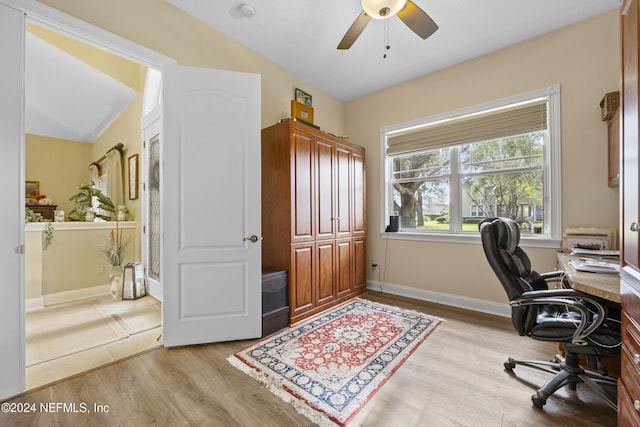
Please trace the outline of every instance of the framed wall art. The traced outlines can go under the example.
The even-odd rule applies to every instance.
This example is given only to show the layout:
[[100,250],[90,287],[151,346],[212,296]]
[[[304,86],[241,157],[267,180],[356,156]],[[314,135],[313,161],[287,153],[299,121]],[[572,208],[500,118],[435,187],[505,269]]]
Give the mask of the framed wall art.
[[139,154],[134,154],[128,158],[129,180],[129,199],[134,200],[138,198],[138,160]]
[[297,88],[296,87],[294,94],[294,99],[298,102],[307,106],[311,107],[312,105],[312,96],[309,94]]
[[39,181],[25,181],[25,197],[26,203],[31,204],[37,204],[37,197],[40,194],[39,189]]

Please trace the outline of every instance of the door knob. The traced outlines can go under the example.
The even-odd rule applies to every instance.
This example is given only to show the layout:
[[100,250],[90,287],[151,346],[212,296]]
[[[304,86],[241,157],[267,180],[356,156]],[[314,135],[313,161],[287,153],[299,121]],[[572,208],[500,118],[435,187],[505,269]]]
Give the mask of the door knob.
[[259,240],[258,236],[254,235],[251,235],[253,236],[243,238],[243,241],[250,241],[254,243],[258,241]]
[[639,224],[636,222],[632,222],[630,226],[630,231],[634,232],[638,232],[639,230]]

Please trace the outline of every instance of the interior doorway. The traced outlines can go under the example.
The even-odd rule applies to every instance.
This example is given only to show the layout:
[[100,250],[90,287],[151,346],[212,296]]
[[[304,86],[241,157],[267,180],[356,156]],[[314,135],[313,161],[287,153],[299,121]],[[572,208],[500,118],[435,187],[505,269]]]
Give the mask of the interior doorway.
[[[133,301],[114,299],[99,290],[85,290],[59,292],[53,304],[47,304],[46,297],[42,300],[44,306],[25,313],[25,339],[26,389],[30,389],[161,346],[161,312],[159,300],[149,296]],[[127,154],[136,154],[141,164],[138,170],[142,176],[138,201],[133,203],[134,220],[140,225],[150,217],[146,212],[146,174],[145,155],[142,151],[142,137],[130,141],[122,163],[126,171]],[[141,244],[146,241],[141,233],[149,227],[138,225],[135,242],[131,242],[132,260],[140,260],[148,251],[142,249]],[[123,61],[135,60],[142,70],[155,65],[141,60],[134,50],[132,58],[119,57]],[[43,26],[45,31],[54,31],[60,38],[66,36],[36,20],[29,19],[27,26]],[[84,49],[97,49],[87,40],[77,40],[76,33],[74,43],[82,43]],[[139,134],[143,109],[138,107],[136,122]],[[33,267],[27,259],[24,266],[27,271]],[[113,70],[118,65],[102,65]],[[78,182],[73,182],[69,188],[77,187]],[[55,270],[49,270],[46,274],[56,274]],[[41,130],[39,137],[48,137]],[[29,162],[27,149],[25,163]],[[95,152],[91,158],[100,157]],[[66,54],[73,54],[68,48]],[[27,77],[25,84],[30,85]],[[139,86],[146,88],[143,82]],[[140,79],[144,78],[141,71]],[[141,108],[143,103],[138,102]]]

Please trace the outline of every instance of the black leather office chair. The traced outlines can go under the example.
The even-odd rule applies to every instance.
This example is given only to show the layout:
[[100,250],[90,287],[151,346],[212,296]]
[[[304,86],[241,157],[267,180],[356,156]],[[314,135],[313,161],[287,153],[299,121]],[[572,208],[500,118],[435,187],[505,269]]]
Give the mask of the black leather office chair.
[[[519,246],[520,232],[518,224],[510,218],[487,218],[479,224],[480,235],[486,257],[508,296],[512,312],[512,323],[518,334],[538,340],[563,343],[564,357],[551,362],[526,361],[509,358],[504,364],[505,369],[510,373],[518,364],[553,373],[553,377],[532,396],[533,405],[537,408],[542,408],[551,394],[567,384],[574,391],[578,383],[584,383],[603,397],[613,409],[617,409],[616,388],[616,379],[608,376],[600,362],[600,358],[614,357],[620,353],[620,310],[609,307],[603,300],[572,289],[549,289],[548,282],[562,279],[565,272],[538,273],[533,270],[529,258]],[[578,362],[579,355],[585,355],[589,369],[583,369]]]

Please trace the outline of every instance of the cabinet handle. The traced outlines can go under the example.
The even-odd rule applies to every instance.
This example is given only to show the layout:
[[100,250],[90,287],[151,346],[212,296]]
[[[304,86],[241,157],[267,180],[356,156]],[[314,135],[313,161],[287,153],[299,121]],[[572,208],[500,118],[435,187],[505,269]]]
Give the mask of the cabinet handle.
[[638,400],[634,400],[634,408],[635,408],[637,412],[638,410],[640,413],[640,401]]
[[640,365],[640,354],[636,354],[638,353],[634,354],[633,359],[634,363],[638,365],[639,363]]
[[630,231],[634,232],[638,232],[639,228],[639,226],[637,222],[632,222],[630,226]]

